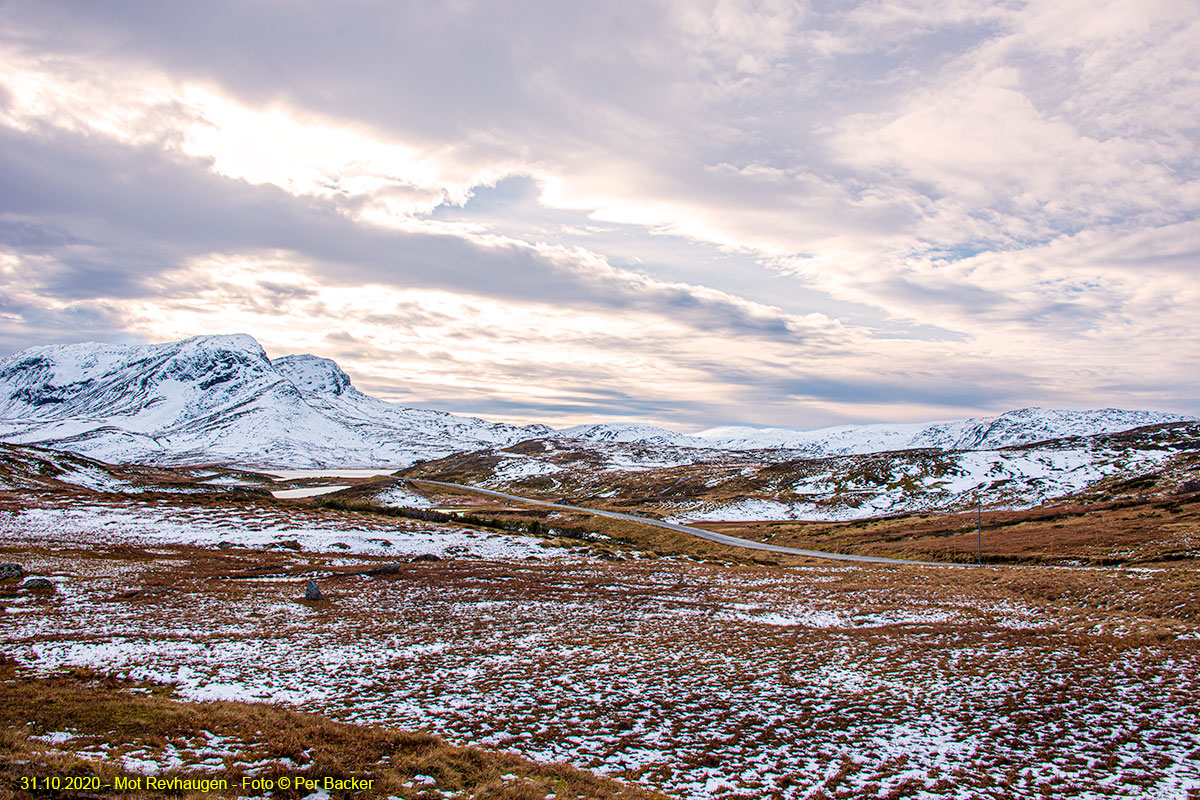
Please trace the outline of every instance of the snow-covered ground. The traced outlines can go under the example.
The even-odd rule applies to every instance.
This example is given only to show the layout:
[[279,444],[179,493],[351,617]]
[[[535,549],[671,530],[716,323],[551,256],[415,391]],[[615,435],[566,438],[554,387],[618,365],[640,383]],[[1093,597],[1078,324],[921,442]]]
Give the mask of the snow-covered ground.
[[959,511],[981,502],[989,509],[1024,509],[1090,490],[1100,482],[1151,476],[1177,463],[1185,473],[1200,444],[1200,427],[1193,425],[1169,435],[1148,434],[1116,439],[1100,436],[997,449],[943,451],[931,449],[813,458],[789,450],[736,453],[624,442],[547,441],[540,450],[492,449],[482,459],[473,454],[418,467],[414,474],[438,479],[443,470],[451,474],[467,471],[473,484],[514,494],[581,498],[585,505],[600,497],[634,502],[679,521],[716,521],[787,520],[842,521],[905,513]]
[[701,502],[672,516],[673,522],[715,520],[735,521],[782,520],[845,521],[894,514],[960,509],[972,505],[978,498],[986,507],[1015,509],[1032,507],[1085,489],[1110,476],[1133,476],[1153,471],[1177,454],[1172,449],[1103,449],[1086,446],[1066,447],[1058,445],[1044,448],[954,452],[937,456],[944,463],[932,471],[927,462],[899,457],[880,467],[869,481],[856,472],[857,461],[828,460],[788,488],[787,494],[806,498],[791,502],[754,498],[721,504]]
[[346,485],[329,485],[325,486],[279,490],[272,490],[271,495],[278,499],[295,499],[319,496],[350,488]]
[[144,503],[121,506],[80,504],[67,508],[33,508],[16,512],[0,511],[0,540],[13,537],[101,546],[127,543],[265,547],[293,546],[304,551],[402,556],[426,554],[494,559],[542,558],[567,553],[560,549],[543,547],[535,538],[513,534],[487,533],[409,521],[393,526],[374,520],[367,526],[342,522],[314,523],[310,516],[289,521],[282,510],[265,510],[258,512],[221,511],[210,508],[184,508]]
[[427,498],[414,491],[403,486],[398,485],[382,490],[373,496],[373,501],[385,507],[404,508],[429,508],[435,504]]

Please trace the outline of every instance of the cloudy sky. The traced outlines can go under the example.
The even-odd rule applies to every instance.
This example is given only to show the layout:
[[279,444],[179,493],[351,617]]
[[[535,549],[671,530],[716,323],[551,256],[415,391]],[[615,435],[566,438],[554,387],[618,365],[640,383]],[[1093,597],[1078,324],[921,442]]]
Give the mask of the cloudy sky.
[[648,421],[687,431],[729,423],[808,427],[845,422],[952,418],[1025,406],[1150,408],[1200,414],[1200,6],[1193,0],[794,2],[726,0],[603,3],[212,0],[202,3],[0,1],[0,355],[45,342],[161,342],[203,333],[252,333],[273,356],[306,351],[338,360],[361,389],[393,401],[522,422]]

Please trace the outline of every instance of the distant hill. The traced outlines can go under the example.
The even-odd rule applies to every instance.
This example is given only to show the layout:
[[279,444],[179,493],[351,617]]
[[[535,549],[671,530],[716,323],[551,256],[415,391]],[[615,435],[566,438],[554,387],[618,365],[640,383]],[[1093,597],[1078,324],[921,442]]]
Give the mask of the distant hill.
[[694,437],[712,446],[727,449],[751,449],[780,448],[800,451],[816,456],[848,455],[921,448],[934,448],[942,450],[984,450],[1015,446],[1068,437],[1095,435],[1166,423],[1192,421],[1197,418],[1162,412],[1114,409],[1076,411],[1035,408],[1012,410],[996,416],[924,423],[841,426],[809,430],[782,428],[718,427],[701,432]]

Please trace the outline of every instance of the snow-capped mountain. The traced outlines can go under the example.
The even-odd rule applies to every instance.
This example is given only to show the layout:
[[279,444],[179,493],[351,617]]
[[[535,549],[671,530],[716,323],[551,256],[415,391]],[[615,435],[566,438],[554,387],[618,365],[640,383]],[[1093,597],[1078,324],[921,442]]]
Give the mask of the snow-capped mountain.
[[0,361],[0,441],[69,450],[112,463],[193,464],[219,462],[244,466],[292,468],[405,466],[458,453],[505,447],[531,439],[554,439],[594,449],[617,469],[661,467],[665,460],[682,463],[733,450],[785,449],[794,457],[822,457],[921,448],[945,450],[987,450],[1070,436],[1092,435],[1190,419],[1172,414],[1112,409],[1093,411],[1017,410],[995,417],[922,424],[847,426],[805,431],[792,429],[716,428],[690,436],[650,425],[622,423],[583,425],[556,432],[542,424],[520,427],[387,403],[359,392],[335,362],[307,354],[270,359],[252,336],[199,336],[179,342],[141,346],[90,343],[30,348]]
[[262,467],[403,466],[460,451],[513,443],[549,433],[542,425],[522,428],[438,412],[403,408],[359,393],[335,362],[306,354],[270,360],[252,336],[198,336],[181,342],[144,346],[107,345],[92,343],[31,348],[0,361],[0,440],[79,452],[112,463],[184,463],[223,462]]
[[629,423],[597,423],[599,424],[579,425],[561,430],[557,433],[563,437],[595,442],[627,444],[634,443],[676,447],[709,448],[714,446],[711,442],[652,425]]
[[1114,409],[1078,411],[1035,408],[1023,408],[992,417],[924,423],[840,426],[809,430],[782,428],[719,427],[700,432],[693,437],[712,447],[735,450],[766,449],[789,449],[816,457],[859,454],[922,448],[945,450],[985,450],[1016,446],[1054,439],[1118,432],[1144,426],[1196,420],[1196,418],[1161,412]]

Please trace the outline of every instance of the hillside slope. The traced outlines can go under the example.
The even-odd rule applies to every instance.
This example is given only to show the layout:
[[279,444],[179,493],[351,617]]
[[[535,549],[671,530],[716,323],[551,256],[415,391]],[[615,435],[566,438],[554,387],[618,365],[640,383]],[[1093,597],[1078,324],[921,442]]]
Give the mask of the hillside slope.
[[1177,422],[1148,426],[1125,432],[1061,438],[1009,447],[958,450],[929,447],[882,452],[814,457],[805,451],[779,448],[737,451],[650,446],[639,443],[601,443],[577,439],[549,439],[451,456],[409,468],[405,475],[470,484],[526,496],[561,498],[573,503],[620,510],[631,508],[680,520],[848,520],[917,512],[946,512],[974,507],[977,499],[989,508],[1025,508],[1064,498],[1086,495],[1099,499],[1175,491],[1200,477],[1200,422]]

